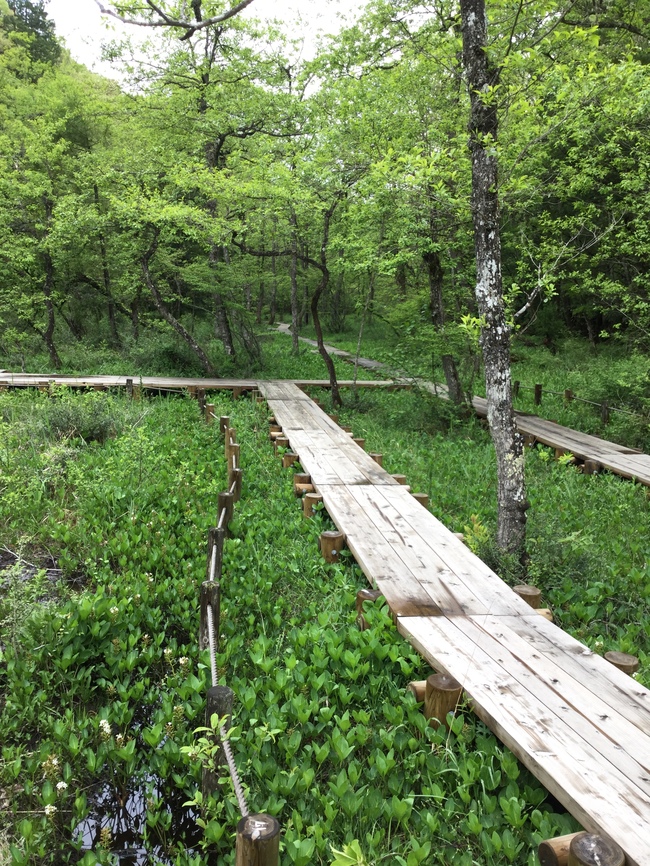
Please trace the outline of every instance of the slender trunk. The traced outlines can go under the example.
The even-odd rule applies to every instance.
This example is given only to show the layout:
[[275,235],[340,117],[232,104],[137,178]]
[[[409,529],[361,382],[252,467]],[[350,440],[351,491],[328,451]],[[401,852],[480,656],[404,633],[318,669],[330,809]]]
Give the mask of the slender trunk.
[[269,305],[269,325],[273,325],[275,323],[276,315],[277,284],[276,263],[276,256],[272,254],[271,261],[272,274],[271,295]]
[[[444,333],[444,329],[446,318],[443,299],[443,271],[440,256],[437,251],[431,251],[423,254],[423,259],[427,268],[432,323],[442,337]],[[455,359],[451,353],[444,353],[441,358],[443,370],[450,398],[455,404],[459,405],[466,401],[461,384]],[[430,221],[432,235],[434,230],[432,219]]]
[[[102,276],[104,289],[104,293],[107,298],[107,308],[111,340],[114,345],[119,347],[121,343],[117,329],[115,303],[112,296],[110,274],[105,237],[101,229],[98,235],[102,268]],[[99,212],[99,191],[96,183],[93,186],[95,205]]]
[[299,329],[298,296],[297,273],[297,222],[295,213],[292,208],[290,215],[291,235],[290,279],[291,316],[292,320],[291,332],[292,336],[292,353],[296,355],[299,353],[299,339],[298,341]]
[[[48,250],[44,248],[43,257],[45,275],[43,290],[47,319],[46,327],[42,334],[50,356],[50,362],[57,371],[62,365],[54,342],[55,320],[55,311],[53,299],[54,285],[54,266],[52,258]],[[46,221],[46,238],[49,233],[53,207],[50,199],[45,195],[44,202]]]
[[516,554],[523,560],[525,556],[526,511],[529,506],[526,497],[522,438],[516,430],[511,391],[510,358],[510,328],[506,320],[502,289],[498,176],[496,145],[498,129],[497,102],[493,88],[498,84],[499,72],[490,63],[487,51],[487,18],[484,0],[461,0],[463,59],[470,98],[471,112],[469,125],[472,168],[472,206],[477,273],[476,296],[481,323],[481,345],[484,362],[489,425],[496,452],[498,484],[498,523],[497,542],[502,549]]
[[150,273],[149,264],[157,248],[157,234],[149,249],[141,259],[141,264],[144,280],[152,296],[155,306],[162,317],[186,343],[198,358],[202,365],[207,375],[214,375],[214,369],[205,352],[193,337],[173,315],[166,306]]
[[325,363],[329,376],[333,405],[338,408],[343,405],[339,389],[333,360],[325,348],[318,310],[318,304],[323,293],[328,287],[330,275],[327,266],[327,247],[329,236],[330,220],[339,202],[338,198],[324,214],[323,236],[321,245],[320,266],[322,277],[311,299],[311,312],[317,340],[318,350]]
[[[217,289],[213,293],[215,334],[222,342],[227,356],[235,357],[235,350],[230,323],[225,303],[221,294]],[[212,244],[210,249],[209,258],[210,263],[213,267],[221,260],[228,263],[227,252],[216,245]]]
[[265,292],[265,288],[264,283],[265,282],[261,281],[259,287],[256,310],[256,323],[260,326],[262,323],[262,315],[264,302]]
[[140,332],[139,314],[139,310],[141,293],[139,287],[138,288],[131,302],[130,308],[132,332],[133,339],[136,344],[139,340]]

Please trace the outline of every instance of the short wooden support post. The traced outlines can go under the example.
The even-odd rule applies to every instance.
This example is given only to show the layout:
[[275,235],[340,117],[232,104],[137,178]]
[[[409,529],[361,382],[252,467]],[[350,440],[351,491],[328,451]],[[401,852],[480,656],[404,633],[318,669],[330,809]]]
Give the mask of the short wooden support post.
[[374,452],[370,452],[369,455],[379,466],[383,466],[383,455],[382,453]]
[[[234,694],[233,690],[225,686],[216,685],[208,689],[206,709],[206,727],[211,727],[211,717],[216,714],[220,719],[226,716],[231,717]],[[202,777],[202,790],[204,798],[214,794],[219,790],[218,778],[221,774],[219,768],[225,764],[225,755],[221,746],[214,758],[214,767],[204,767]],[[219,734],[215,734],[213,739],[216,743]],[[230,723],[226,722],[226,728]]]
[[142,386],[140,385],[136,385],[138,386],[134,386],[133,393],[133,399],[138,402],[141,398],[142,392]]
[[313,516],[314,512],[314,506],[324,500],[321,494],[314,492],[306,492],[303,498],[303,517],[309,518]]
[[294,492],[297,497],[300,497],[304,494],[313,492],[314,488],[311,482],[311,476],[307,473],[294,473],[293,480]]
[[204,414],[206,423],[212,424],[215,418],[215,404],[209,403],[204,403]]
[[279,448],[289,448],[289,439],[285,436],[278,436],[274,441],[274,447],[277,455]]
[[425,701],[426,689],[426,680],[422,680],[418,681],[413,681],[409,683],[407,688],[414,696],[417,703],[422,703]]
[[424,711],[425,716],[433,726],[438,727],[442,725],[447,726],[447,716],[449,712],[454,712],[461,697],[463,687],[452,677],[443,673],[430,675],[426,681]]
[[518,396],[521,384],[519,380],[514,380],[512,386],[512,395],[514,399]]
[[568,862],[570,844],[576,836],[584,835],[585,830],[580,832],[565,835],[551,839],[545,840],[540,843],[538,849],[538,856],[541,866],[567,866]]
[[536,444],[536,440],[534,436],[530,434],[522,434],[523,442],[524,447],[532,447]]
[[605,653],[604,658],[610,663],[626,674],[633,675],[639,668],[639,661],[637,657],[633,655],[616,651],[609,651]]
[[232,493],[234,498],[234,502],[240,501],[242,488],[243,476],[243,470],[238,467],[230,470],[228,479],[229,483],[229,489]]
[[270,427],[273,425],[277,425],[277,422],[275,416],[271,416],[268,420]]
[[298,455],[292,452],[285,452],[282,457],[282,465],[284,469],[288,468],[298,461]]
[[127,396],[131,399],[133,398],[133,379],[131,378],[127,378],[126,381],[126,392]]
[[217,582],[221,579],[222,569],[223,547],[226,534],[225,526],[210,528],[208,532],[208,546],[207,555],[206,582]]
[[338,424],[339,418],[338,414],[329,414],[328,417],[333,421]]
[[536,587],[529,585],[518,585],[513,587],[513,591],[531,607],[536,610],[540,608],[541,604],[541,591]]
[[239,386],[235,386],[232,390],[232,397],[236,400],[240,398],[244,392],[244,388]]
[[221,416],[219,422],[220,430],[221,434],[225,436],[226,433],[230,426],[230,420],[229,416]]
[[349,434],[352,434],[353,431],[351,426],[343,425],[342,424],[341,428],[343,431]]
[[539,615],[540,615],[548,621],[553,623],[554,619],[552,610],[549,608],[539,608],[534,611]]
[[234,468],[239,468],[240,462],[240,444],[236,442],[231,442],[229,446],[229,472]]
[[220,616],[220,587],[219,583],[206,581],[201,584],[200,601],[200,619],[199,642],[199,650],[202,651],[209,648],[208,607],[212,610],[214,630],[215,647],[218,647]]
[[196,396],[199,406],[200,413],[203,414],[205,413],[206,405],[206,393],[204,389],[198,388],[196,392]]
[[357,445],[362,449],[365,450],[365,438],[353,438],[353,442]]
[[391,476],[398,484],[402,485],[406,485],[406,476],[402,474],[392,474],[392,476]]
[[612,840],[603,836],[587,833],[576,835],[570,843],[568,861],[568,866],[625,866],[625,854],[618,844]]
[[610,412],[609,405],[606,401],[601,404],[601,420],[604,425],[608,424],[610,419]]
[[542,401],[542,384],[535,384],[534,389],[534,405],[540,405]]
[[218,498],[219,527],[225,529],[228,536],[229,534],[229,524],[233,518],[234,512],[234,494],[229,491],[219,493]]
[[375,601],[381,597],[383,597],[383,593],[379,590],[365,588],[358,591],[356,597],[357,625],[362,632],[368,628],[368,624],[363,614],[364,608],[364,603],[367,601]]
[[254,814],[241,819],[237,826],[235,866],[278,866],[279,862],[280,825],[276,818],[265,814]]
[[583,474],[591,475],[598,474],[602,471],[602,465],[597,461],[589,459],[584,461],[582,468]]
[[566,403],[570,403],[574,399],[574,395],[571,389],[565,389],[564,394],[564,399]]
[[345,541],[344,533],[337,531],[326,531],[320,534],[319,544],[322,555],[326,562],[333,563],[338,561],[340,552],[343,548]]
[[454,535],[457,539],[464,543],[465,541],[465,537],[464,533],[460,532],[455,532]]
[[429,496],[425,493],[412,493],[412,496],[422,505],[426,508],[429,503]]

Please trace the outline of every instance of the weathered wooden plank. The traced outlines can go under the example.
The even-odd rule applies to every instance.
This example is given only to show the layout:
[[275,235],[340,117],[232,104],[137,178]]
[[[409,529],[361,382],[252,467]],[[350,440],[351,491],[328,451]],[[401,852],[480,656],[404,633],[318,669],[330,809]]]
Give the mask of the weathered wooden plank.
[[650,796],[628,779],[615,763],[605,760],[596,747],[577,734],[565,720],[555,715],[537,697],[524,687],[504,668],[499,659],[507,654],[500,645],[492,656],[463,632],[467,618],[398,618],[398,628],[436,669],[445,671],[459,680],[472,699],[475,712],[587,829],[613,837],[627,854],[629,866],[647,865],[650,852],[647,817],[650,813]]

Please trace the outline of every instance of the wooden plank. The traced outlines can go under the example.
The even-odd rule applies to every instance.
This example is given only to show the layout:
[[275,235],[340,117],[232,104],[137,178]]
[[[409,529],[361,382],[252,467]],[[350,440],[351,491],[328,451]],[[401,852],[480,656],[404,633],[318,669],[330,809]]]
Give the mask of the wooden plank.
[[623,848],[628,858],[628,866],[641,866],[650,862],[650,841],[647,818],[650,813],[650,797],[623,774],[616,764],[606,761],[594,746],[575,733],[565,720],[556,716],[536,697],[513,678],[494,657],[472,641],[462,630],[468,619],[426,618],[409,617],[397,619],[399,629],[434,667],[455,677],[464,687],[473,700],[475,712],[588,830],[610,836]]

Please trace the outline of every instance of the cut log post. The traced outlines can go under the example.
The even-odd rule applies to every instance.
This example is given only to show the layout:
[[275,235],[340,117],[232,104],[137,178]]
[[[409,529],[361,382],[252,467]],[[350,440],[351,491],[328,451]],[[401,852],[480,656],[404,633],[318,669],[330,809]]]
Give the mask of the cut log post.
[[322,555],[326,562],[333,563],[339,561],[339,555],[345,543],[345,537],[343,533],[339,531],[326,531],[320,534],[319,544]]
[[574,398],[574,395],[571,389],[565,389],[564,394],[564,398],[567,403],[571,403]]
[[545,618],[547,621],[552,622],[554,621],[554,616],[552,610],[549,608],[539,608],[534,610],[535,612]]
[[276,818],[263,814],[254,814],[241,819],[237,826],[236,849],[236,857],[235,866],[279,866],[280,825]]
[[227,466],[231,465],[232,446],[236,445],[236,432],[235,428],[229,427],[226,431],[224,439],[224,450]]
[[232,392],[232,397],[236,400],[240,398],[244,392],[245,388],[238,386],[234,386]]
[[425,716],[434,727],[447,726],[447,716],[449,712],[454,712],[461,697],[462,687],[454,678],[446,674],[438,673],[430,676],[426,681],[424,709]]
[[243,470],[238,467],[230,470],[228,479],[230,492],[232,492],[234,498],[234,502],[240,501],[242,488],[243,476]]
[[610,419],[610,412],[609,405],[606,401],[601,404],[601,420],[603,424],[608,424]]
[[364,616],[364,603],[367,601],[375,601],[381,597],[383,597],[383,593],[379,590],[365,588],[358,591],[356,597],[357,625],[361,631],[368,629],[368,624]]
[[402,485],[406,485],[406,476],[402,474],[392,474],[392,478],[398,483]]
[[540,405],[542,401],[542,384],[535,384],[534,389],[534,405]]
[[598,474],[602,471],[602,465],[598,461],[587,459],[584,463],[582,467],[583,474],[591,475]]
[[313,516],[315,505],[323,501],[323,498],[321,494],[313,492],[306,492],[303,498],[303,513],[304,517],[309,518]]
[[426,680],[422,680],[418,681],[413,681],[409,683],[407,688],[414,696],[417,703],[422,703],[425,701],[426,687]]
[[289,448],[289,439],[285,436],[280,436],[274,439],[274,448],[277,455],[279,449],[282,448],[286,449]]
[[523,443],[524,447],[532,447],[536,444],[536,440],[534,436],[530,434],[523,434],[522,439],[523,437]]
[[206,401],[206,393],[204,389],[197,388],[196,394],[196,398],[198,402],[200,413],[203,414],[205,413]]
[[228,536],[230,535],[229,528],[229,523],[232,521],[234,513],[234,494],[229,491],[219,493],[218,498],[219,527],[225,529]]
[[350,434],[353,432],[352,427],[347,425],[341,427],[342,430],[347,433]]
[[134,386],[133,393],[133,398],[136,402],[137,401],[141,400],[142,390],[142,386],[140,385],[136,385],[138,386]]
[[568,454],[571,458],[570,463],[575,463],[575,455],[570,451],[566,449],[557,447],[559,448],[555,448],[555,459],[560,459],[558,458],[563,457]]
[[567,866],[568,862],[570,844],[576,836],[585,835],[585,830],[578,833],[573,833],[542,841],[539,845],[538,850],[538,856],[541,866]]
[[313,491],[313,485],[311,485],[311,476],[307,473],[294,473],[293,480],[294,492],[296,496],[301,496],[307,492],[312,492],[305,489],[307,486],[311,486]]
[[206,581],[201,585],[200,602],[200,619],[199,642],[199,650],[209,649],[208,606],[212,609],[214,632],[215,646],[218,650],[219,629],[220,619],[220,587],[219,583]]
[[209,403],[204,403],[204,416],[206,424],[212,424],[214,420],[215,416],[215,404]]
[[464,533],[460,532],[455,532],[454,535],[457,539],[464,543],[465,541],[465,537]]
[[271,416],[268,420],[269,425],[271,426],[276,425],[277,427],[277,421],[275,417],[276,416]]
[[240,444],[236,442],[231,442],[229,446],[229,458],[228,467],[229,471],[235,468],[239,468],[240,464]]
[[126,392],[127,396],[131,399],[133,398],[133,379],[131,378],[127,378],[126,381]]
[[512,390],[512,395],[514,399],[518,396],[521,384],[519,380],[515,380],[513,381]]
[[604,658],[613,665],[623,672],[632,675],[639,669],[639,661],[637,657],[633,655],[616,651],[610,651],[605,653]]
[[618,844],[606,837],[588,833],[576,835],[570,843],[568,861],[568,866],[625,866],[625,854]]
[[369,455],[379,466],[383,466],[383,455],[382,453],[374,452],[370,452]]
[[363,450],[365,450],[365,438],[361,438],[357,437],[353,438],[353,442],[357,445]]
[[222,570],[223,547],[226,534],[224,526],[209,528],[208,535],[207,563],[206,572],[206,582],[218,582],[221,578]]
[[429,496],[425,493],[412,493],[413,497],[422,505],[426,508],[429,503]]
[[282,464],[283,468],[288,468],[298,461],[298,455],[292,452],[286,452],[282,457]]
[[[221,718],[225,716],[231,717],[234,693],[229,687],[217,685],[208,689],[206,709],[206,727],[211,727],[211,718],[215,714]],[[219,769],[226,763],[222,746],[214,756],[214,767],[204,767],[202,777],[202,789],[204,798],[214,794],[219,790],[218,778],[222,774]],[[215,743],[218,739],[218,734],[207,734]],[[228,721],[225,727],[229,727]]]
[[230,426],[230,420],[229,416],[221,416],[219,422],[220,430],[221,434],[225,436],[226,433]]
[[338,424],[339,418],[338,414],[328,414],[328,416],[334,423]]
[[527,603],[531,607],[536,610],[540,608],[541,604],[541,591],[536,587],[529,585],[518,585],[513,587],[513,591]]

